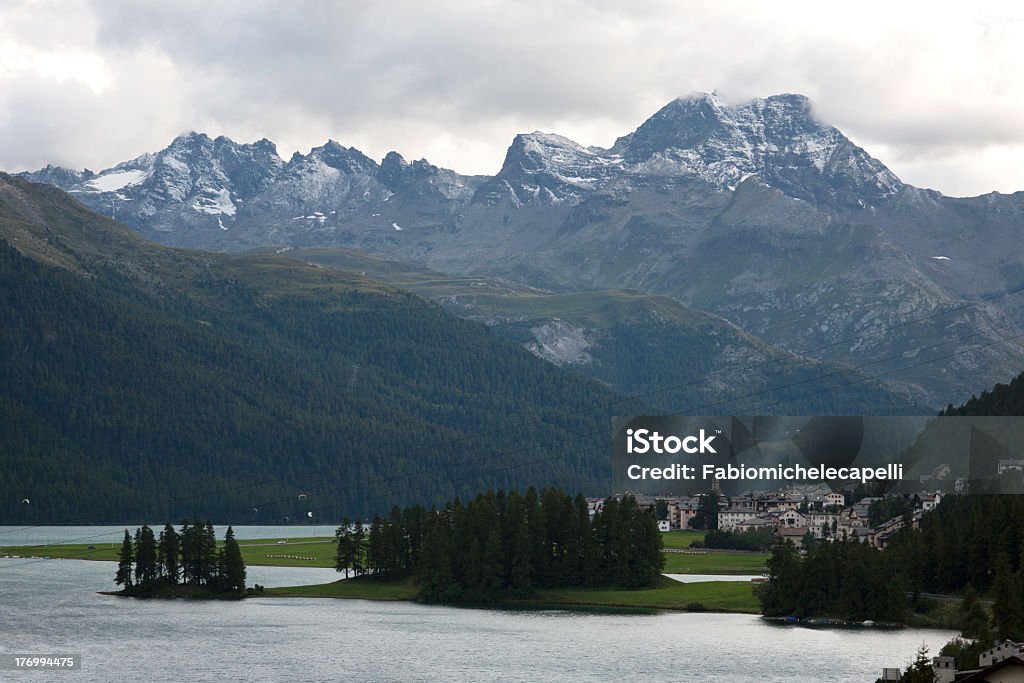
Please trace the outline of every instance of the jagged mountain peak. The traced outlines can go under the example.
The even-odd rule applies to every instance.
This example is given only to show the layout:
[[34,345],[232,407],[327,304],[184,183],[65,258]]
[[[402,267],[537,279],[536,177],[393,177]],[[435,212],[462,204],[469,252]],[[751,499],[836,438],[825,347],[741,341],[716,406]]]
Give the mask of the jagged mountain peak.
[[380,165],[378,176],[380,180],[393,189],[403,185],[435,176],[441,173],[451,174],[450,170],[446,171],[430,163],[425,159],[421,159],[409,162],[399,153],[395,151],[391,151],[386,154]]
[[330,138],[325,144],[311,149],[308,155],[294,154],[290,162],[292,164],[315,164],[320,163],[346,173],[376,173],[379,164],[354,147],[347,147]]
[[818,120],[807,96],[790,93],[755,99],[737,104],[729,104],[715,94],[695,93],[669,102],[632,133],[617,140],[610,151],[620,155],[639,173],[654,175],[695,175],[720,188],[732,189],[745,177],[754,173],[791,196],[817,204],[845,208],[859,208],[882,203],[902,189],[902,183],[880,162],[855,145],[839,130]]
[[[596,188],[622,168],[618,158],[598,148],[587,148],[572,140],[560,135],[536,131],[516,135],[506,154],[502,168],[495,178],[502,187],[507,186],[516,195],[518,204],[556,204],[568,200],[574,201],[586,193]],[[487,188],[488,196],[493,195],[493,188]]]

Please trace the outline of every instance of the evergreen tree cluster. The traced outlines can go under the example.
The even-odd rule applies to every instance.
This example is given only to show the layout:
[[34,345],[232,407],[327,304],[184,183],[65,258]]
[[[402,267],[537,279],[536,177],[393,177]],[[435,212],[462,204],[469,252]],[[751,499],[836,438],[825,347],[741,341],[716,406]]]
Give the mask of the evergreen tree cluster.
[[[916,530],[908,511],[902,526],[882,552],[854,538],[830,543],[811,543],[802,557],[790,544],[776,547],[768,564],[770,582],[761,588],[759,596],[765,615],[828,616],[852,619],[897,620],[912,604],[907,594],[933,593],[962,595],[959,620],[964,635],[986,639],[994,637],[1024,640],[1024,498],[1017,496],[969,495],[945,497],[939,506],[922,517]],[[978,600],[978,592],[992,597],[991,620]]]
[[155,594],[174,594],[176,588],[183,586],[201,588],[214,593],[244,593],[246,577],[245,564],[232,527],[228,527],[222,547],[218,550],[214,529],[210,522],[182,522],[180,533],[168,522],[157,539],[149,525],[144,525],[135,531],[134,540],[126,528],[120,553],[115,583],[122,586],[125,594],[140,596]]
[[641,509],[634,498],[608,499],[591,520],[585,498],[548,487],[538,494],[532,487],[525,492],[488,491],[463,504],[458,498],[437,509],[394,507],[387,518],[377,515],[367,527],[344,519],[337,531],[337,571],[389,579],[412,577],[420,586],[420,600],[435,602],[489,601],[504,597],[527,597],[537,588],[584,586],[614,586],[632,588],[654,585],[663,567],[661,537],[652,511]]
[[968,588],[991,595],[995,602],[992,608],[994,636],[1024,640],[1024,496],[968,495],[946,497],[936,509],[922,517],[917,531],[906,526],[895,536],[884,553],[893,569],[898,572],[909,590],[933,593],[950,593],[963,591]]
[[766,616],[829,617],[852,620],[900,620],[908,604],[904,588],[887,564],[885,554],[856,539],[843,539],[832,542],[810,543],[802,556],[790,542],[776,545],[768,562],[768,582],[757,588],[763,612]]

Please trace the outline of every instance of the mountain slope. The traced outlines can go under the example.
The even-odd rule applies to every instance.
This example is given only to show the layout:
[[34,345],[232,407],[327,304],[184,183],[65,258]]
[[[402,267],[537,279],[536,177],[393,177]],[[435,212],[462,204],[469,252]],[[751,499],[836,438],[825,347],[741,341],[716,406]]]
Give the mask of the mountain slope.
[[304,249],[289,252],[294,258],[364,274],[376,280],[434,299],[455,315],[486,324],[500,334],[521,343],[542,358],[602,382],[626,395],[639,395],[664,411],[697,414],[755,414],[765,411],[792,414],[885,414],[921,412],[905,397],[897,396],[887,387],[851,370],[778,351],[716,316],[682,306],[674,299],[633,290],[592,291],[558,294],[495,278],[450,276],[341,249]]
[[608,420],[613,410],[644,411],[644,407],[542,361],[479,325],[454,318],[420,299],[364,277],[273,256],[238,257],[172,250],[149,243],[108,219],[96,216],[57,190],[0,175],[0,308],[3,312],[0,374],[0,513],[8,523],[149,521],[195,515],[227,521],[337,520],[343,514],[366,514],[397,501],[434,501],[491,486],[559,485],[599,494],[606,491]]

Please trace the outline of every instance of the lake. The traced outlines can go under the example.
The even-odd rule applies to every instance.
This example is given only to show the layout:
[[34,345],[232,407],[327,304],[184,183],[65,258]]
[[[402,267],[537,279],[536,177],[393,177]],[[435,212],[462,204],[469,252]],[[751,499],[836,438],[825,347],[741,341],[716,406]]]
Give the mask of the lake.
[[[560,681],[661,680],[714,682],[817,681],[869,683],[879,677],[883,666],[906,665],[923,641],[933,654],[955,633],[941,630],[827,630],[771,625],[752,615],[665,613],[649,615],[613,614],[563,610],[492,610],[353,600],[252,598],[234,602],[138,601],[96,594],[113,588],[114,563],[71,560],[0,559],[0,653],[81,654],[82,670],[72,672],[2,671],[2,680],[311,681],[446,681],[457,680]],[[271,586],[330,581],[338,575],[329,569],[249,567],[249,581]]]

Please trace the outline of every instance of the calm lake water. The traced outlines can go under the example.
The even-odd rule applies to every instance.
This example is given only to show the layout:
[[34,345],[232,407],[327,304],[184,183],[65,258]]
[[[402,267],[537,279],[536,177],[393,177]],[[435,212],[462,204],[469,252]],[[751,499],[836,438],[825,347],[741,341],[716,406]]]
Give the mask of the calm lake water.
[[[0,671],[0,680],[65,681],[153,680],[158,681],[218,680],[223,681],[450,681],[454,680],[557,681],[667,680],[705,682],[824,681],[869,683],[879,676],[883,666],[906,665],[923,641],[933,653],[955,633],[935,630],[819,630],[771,625],[752,615],[665,613],[650,615],[606,614],[557,610],[485,610],[348,600],[251,598],[240,602],[137,601],[96,594],[113,587],[114,563],[59,560],[0,559],[0,653],[81,654],[82,670],[60,672]],[[248,580],[270,586],[321,582],[336,579],[336,572],[321,569],[250,567]]]

